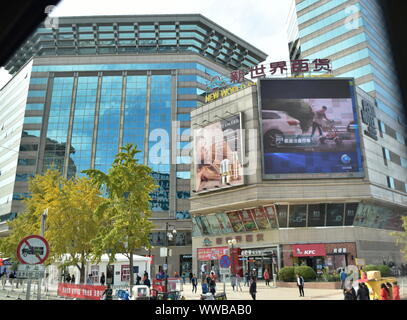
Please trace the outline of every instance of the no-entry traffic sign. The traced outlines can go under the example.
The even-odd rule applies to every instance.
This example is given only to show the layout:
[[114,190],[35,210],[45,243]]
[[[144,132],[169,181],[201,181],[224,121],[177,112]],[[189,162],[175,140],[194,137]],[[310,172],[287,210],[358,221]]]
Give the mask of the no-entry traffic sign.
[[19,261],[23,264],[41,264],[47,259],[49,252],[49,246],[47,241],[43,237],[36,235],[31,235],[21,240],[17,248],[17,257]]
[[231,261],[228,255],[224,255],[220,257],[219,263],[220,267],[225,268],[229,268],[229,267],[231,263]]

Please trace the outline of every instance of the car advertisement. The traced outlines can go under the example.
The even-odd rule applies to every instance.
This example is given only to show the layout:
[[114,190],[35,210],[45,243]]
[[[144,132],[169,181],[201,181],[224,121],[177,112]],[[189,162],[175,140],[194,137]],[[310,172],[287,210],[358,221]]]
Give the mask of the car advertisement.
[[195,180],[194,184],[196,193],[240,185],[244,184],[243,169],[243,164],[241,118],[240,112],[239,114],[211,124],[193,131],[194,147]]
[[358,125],[355,93],[353,80],[340,78],[338,79],[261,79],[259,92],[262,141],[263,153],[263,168],[264,178],[298,178],[299,174],[312,178],[331,177],[363,177],[363,169]]

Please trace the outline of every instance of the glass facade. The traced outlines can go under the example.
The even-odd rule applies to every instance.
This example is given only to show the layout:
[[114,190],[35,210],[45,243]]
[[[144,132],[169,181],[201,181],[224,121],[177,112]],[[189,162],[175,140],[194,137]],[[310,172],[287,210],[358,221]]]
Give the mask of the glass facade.
[[100,99],[98,128],[96,144],[95,169],[107,172],[111,165],[117,152],[118,152],[119,140],[120,118],[120,109],[122,97],[122,76],[104,76],[102,79]]
[[[357,85],[364,90],[375,94],[378,108],[398,122],[407,126],[403,110],[399,88],[385,24],[380,7],[376,0],[360,0],[356,2],[347,0],[326,1],[304,0],[296,5],[301,43],[302,59],[329,58],[340,55],[332,61],[334,75],[344,77],[354,77]],[[374,76],[373,80],[366,78],[370,75]],[[310,10],[303,10],[312,6]]]
[[66,150],[68,133],[69,121],[73,88],[73,84],[74,80],[73,77],[62,77],[58,78],[55,78],[53,84],[49,118],[48,121],[48,128],[46,138],[44,161],[44,168],[55,168],[62,172],[64,169],[64,162]]

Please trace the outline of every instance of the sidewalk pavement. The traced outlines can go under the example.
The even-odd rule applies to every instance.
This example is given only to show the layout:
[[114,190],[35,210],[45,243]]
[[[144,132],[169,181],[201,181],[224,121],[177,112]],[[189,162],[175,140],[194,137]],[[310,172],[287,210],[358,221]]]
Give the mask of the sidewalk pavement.
[[[273,288],[271,282],[270,286],[266,286],[264,281],[257,281],[257,290],[256,299],[259,300],[343,300],[344,297],[341,289],[307,289],[305,282],[304,297],[300,297],[298,288],[285,288],[281,287]],[[233,291],[231,285],[227,282],[225,286],[226,295],[228,300],[253,300],[249,292],[249,287],[241,285],[242,291]],[[185,283],[183,293],[187,300],[199,300],[202,292],[200,284],[198,284],[197,293],[192,293],[192,285],[188,283]],[[223,293],[223,282],[217,282],[216,287],[216,293]]]
[[[264,281],[258,281],[256,299],[259,300],[344,300],[342,289],[308,289],[306,282],[304,289],[305,296],[300,298],[298,288],[273,287],[271,282],[270,286],[266,286]],[[14,283],[13,290],[8,282],[5,287],[0,286],[0,300],[15,300],[17,299],[26,300],[26,291],[22,287],[16,288]],[[227,300],[253,300],[249,292],[249,287],[241,285],[242,291],[233,291],[229,281],[225,285],[225,291],[227,296]],[[201,289],[200,282],[197,287],[197,293],[192,293],[192,286],[188,281],[183,286],[183,293],[187,301],[188,300],[200,300],[202,290]],[[56,290],[50,290],[46,292],[42,291],[41,300],[73,300],[73,298],[58,297]],[[223,282],[217,282],[216,287],[216,293],[223,293]],[[31,290],[31,300],[37,300],[36,288],[33,286]],[[407,289],[402,298],[403,300],[407,298]]]

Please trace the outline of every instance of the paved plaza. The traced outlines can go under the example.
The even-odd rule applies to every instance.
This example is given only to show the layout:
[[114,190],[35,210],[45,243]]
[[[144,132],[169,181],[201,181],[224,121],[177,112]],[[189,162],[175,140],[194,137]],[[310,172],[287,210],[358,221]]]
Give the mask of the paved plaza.
[[[344,300],[342,290],[338,289],[308,289],[306,283],[304,289],[305,293],[305,297],[300,297],[297,288],[291,288],[266,286],[264,281],[258,281],[257,286],[257,300]],[[20,286],[19,288],[11,287],[8,282],[5,287],[0,286],[0,300],[15,300],[17,299],[26,300],[26,290]],[[230,283],[226,283],[225,288],[227,300],[252,300],[247,286],[242,286],[242,291],[233,291]],[[192,286],[187,279],[187,281],[183,288],[183,292],[186,300],[199,300],[201,296],[201,287],[199,283],[197,293],[192,293]],[[71,298],[58,297],[55,290],[50,290],[46,292],[42,292],[41,300],[71,300]],[[398,278],[401,298],[407,299],[407,277],[402,278]],[[35,284],[32,288],[31,300],[37,300],[37,293]],[[223,282],[217,282],[217,293],[223,293]]]

